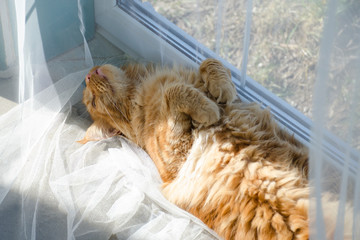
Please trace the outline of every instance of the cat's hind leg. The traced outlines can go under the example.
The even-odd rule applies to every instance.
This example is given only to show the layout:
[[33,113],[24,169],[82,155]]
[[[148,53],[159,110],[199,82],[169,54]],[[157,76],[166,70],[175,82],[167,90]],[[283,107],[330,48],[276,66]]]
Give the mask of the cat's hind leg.
[[164,94],[167,110],[169,112],[173,115],[184,114],[190,116],[192,120],[196,123],[204,126],[208,126],[213,124],[217,122],[220,118],[220,110],[218,106],[201,92],[197,89],[189,85],[179,84],[173,84],[166,88]]
[[200,75],[205,85],[209,92],[215,99],[219,103],[229,103],[233,102],[236,98],[236,90],[234,85],[231,79],[231,74],[230,70],[224,67],[221,62],[215,59],[207,59],[202,62],[199,69]]

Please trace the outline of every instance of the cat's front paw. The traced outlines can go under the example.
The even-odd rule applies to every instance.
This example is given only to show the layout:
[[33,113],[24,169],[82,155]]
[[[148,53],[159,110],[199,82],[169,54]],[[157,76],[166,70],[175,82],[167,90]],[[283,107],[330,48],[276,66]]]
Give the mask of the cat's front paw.
[[204,104],[195,109],[191,115],[194,125],[199,126],[199,125],[207,127],[219,121],[220,119],[220,110],[218,106],[212,101],[209,100]]
[[230,103],[235,100],[237,95],[236,91],[235,86],[231,79],[231,74],[229,70],[223,66],[221,62],[215,59],[208,59],[201,63],[200,70],[201,77],[205,84],[209,92],[215,99],[218,103]]

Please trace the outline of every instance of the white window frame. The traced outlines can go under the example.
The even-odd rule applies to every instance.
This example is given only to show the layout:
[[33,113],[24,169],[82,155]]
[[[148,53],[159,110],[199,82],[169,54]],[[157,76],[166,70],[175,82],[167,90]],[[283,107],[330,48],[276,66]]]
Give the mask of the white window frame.
[[[224,65],[231,70],[232,79],[235,84],[239,95],[244,102],[255,102],[260,103],[263,108],[268,107],[279,124],[284,127],[300,141],[309,147],[315,147],[310,145],[312,121],[289,104],[265,88],[248,76],[246,76],[246,85],[242,87],[240,81],[241,72],[236,68],[223,59],[218,56],[212,51],[198,42],[192,37],[155,11],[149,3],[136,0],[113,0],[107,1],[99,0],[95,0],[95,20],[98,32],[119,48],[131,55],[138,56],[155,62],[168,63],[175,62],[191,66],[198,66],[200,62],[207,58],[215,58],[221,60]],[[325,136],[325,143],[321,146],[316,146],[323,148],[326,157],[337,167],[343,167],[347,147],[346,143],[331,133],[326,131]],[[359,154],[356,150],[352,149],[350,153],[350,170],[354,175],[359,167],[358,163],[360,158]]]

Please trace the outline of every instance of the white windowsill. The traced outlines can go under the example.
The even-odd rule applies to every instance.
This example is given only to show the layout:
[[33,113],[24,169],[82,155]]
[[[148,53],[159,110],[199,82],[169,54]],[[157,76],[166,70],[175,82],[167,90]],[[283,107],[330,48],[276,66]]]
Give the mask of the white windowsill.
[[4,114],[10,110],[18,104],[7,99],[0,96],[0,116]]

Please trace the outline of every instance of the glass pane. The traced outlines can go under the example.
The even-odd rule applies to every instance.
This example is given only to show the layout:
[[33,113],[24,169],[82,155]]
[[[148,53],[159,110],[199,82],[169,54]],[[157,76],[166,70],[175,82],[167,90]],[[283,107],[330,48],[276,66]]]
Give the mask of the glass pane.
[[276,0],[274,1],[255,1],[253,16],[252,32],[250,46],[248,73],[252,78],[260,83],[274,93],[308,116],[311,116],[312,95],[313,85],[315,80],[320,41],[323,23],[323,13],[326,5],[325,1],[293,0],[295,1]]
[[195,1],[187,0],[178,1],[164,0],[150,0],[149,2],[152,4],[156,11],[167,18],[202,44],[209,48],[223,58],[232,63],[235,67],[240,68],[242,54],[243,28],[245,23],[246,7],[246,2],[242,0],[238,1],[217,1],[199,0]]
[[[247,74],[252,78],[307,116],[312,118],[313,104],[313,92],[319,58],[319,51],[327,6],[327,1],[313,0],[275,0],[269,1],[253,0],[252,20]],[[155,10],[167,18],[207,47],[239,69],[241,68],[243,53],[243,43],[246,9],[246,0],[211,1],[205,0],[192,1],[188,0],[177,1],[163,0],[149,0]],[[338,87],[342,90],[332,93],[331,114],[328,129],[344,139],[345,133],[341,127],[342,114],[333,114],[337,111],[345,112],[349,110],[349,92],[355,79],[360,46],[359,33],[359,0],[338,1],[335,37],[333,48],[332,63],[330,67],[331,84],[334,89]]]
[[[318,55],[323,19],[323,13],[326,5],[326,1],[310,1],[302,0],[288,1],[284,0],[266,1],[258,1],[254,0],[253,7],[249,58],[247,69],[247,74],[277,95],[310,117],[312,89],[315,77],[315,71]],[[150,0],[156,10],[199,41],[236,67],[241,70],[244,31],[246,10],[246,0],[214,1],[201,0],[191,1]]]

